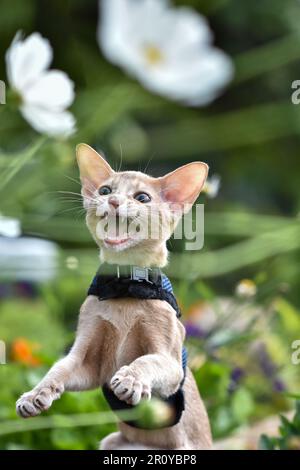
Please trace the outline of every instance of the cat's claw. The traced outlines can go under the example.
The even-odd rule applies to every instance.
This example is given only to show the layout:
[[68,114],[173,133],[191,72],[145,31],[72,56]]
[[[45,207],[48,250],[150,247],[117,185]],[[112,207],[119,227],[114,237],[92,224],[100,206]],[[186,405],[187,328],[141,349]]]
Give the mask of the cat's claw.
[[115,395],[121,400],[126,402],[127,404],[134,405],[138,404],[142,399],[149,400],[151,397],[151,389],[150,384],[145,383],[140,380],[136,379],[132,373],[129,366],[124,366],[111,378],[110,386]]
[[24,394],[20,397],[16,403],[16,411],[19,416],[25,418],[33,417],[39,415],[43,411],[48,410],[51,406],[54,400],[59,399],[63,392],[63,388],[55,384],[54,386],[41,388],[37,390],[33,390]]

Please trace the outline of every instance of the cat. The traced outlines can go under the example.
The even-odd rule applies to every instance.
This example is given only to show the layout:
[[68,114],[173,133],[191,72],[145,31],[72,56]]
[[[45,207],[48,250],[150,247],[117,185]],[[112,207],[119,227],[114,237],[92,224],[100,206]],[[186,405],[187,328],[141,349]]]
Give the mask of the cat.
[[[75,342],[69,354],[57,362],[33,390],[22,395],[16,403],[17,414],[25,418],[35,416],[50,408],[52,402],[60,397],[64,391],[78,391],[96,388],[108,384],[118,399],[132,405],[139,403],[141,399],[149,399],[153,393],[167,398],[177,391],[183,379],[182,352],[185,330],[170,304],[164,300],[128,298],[100,300],[95,296],[88,295],[81,308]],[[100,250],[100,261],[109,265],[131,265],[143,267],[162,267],[167,264],[168,254],[166,243],[184,213],[189,210],[197,198],[205,182],[209,167],[203,162],[189,163],[162,177],[156,178],[134,171],[115,172],[105,159],[87,144],[79,144],[76,149],[82,187],[82,193],[87,225]],[[185,408],[177,424],[157,430],[139,429],[120,421],[119,431],[111,434],[102,440],[99,448],[104,450],[125,449],[211,449],[212,441],[209,420],[191,371],[187,367],[183,386],[185,401]],[[128,221],[145,226],[151,211],[157,215],[158,237],[148,237],[142,229],[129,235]],[[126,229],[118,228],[113,235],[111,230],[105,231],[104,226],[113,215],[126,222]]]

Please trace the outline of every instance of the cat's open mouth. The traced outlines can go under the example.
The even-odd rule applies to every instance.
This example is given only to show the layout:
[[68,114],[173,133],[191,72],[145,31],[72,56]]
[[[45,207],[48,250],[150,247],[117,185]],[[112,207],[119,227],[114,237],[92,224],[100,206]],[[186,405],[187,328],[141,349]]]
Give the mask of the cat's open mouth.
[[130,239],[131,238],[128,237],[124,238],[108,238],[104,239],[104,242],[106,245],[114,247],[123,245],[127,243]]
[[117,226],[123,225],[125,223],[130,223],[136,218],[138,214],[134,216],[131,216],[127,214],[123,216],[121,215],[117,212],[110,212],[105,211],[102,215],[95,214],[99,217],[100,221],[114,221]]
[[134,217],[125,217],[118,214],[110,214],[106,212],[100,217],[100,221],[97,232],[99,237],[107,248],[116,249],[123,249],[127,247],[132,244],[130,243],[136,238],[134,233],[139,231],[134,228],[130,225],[134,219]]

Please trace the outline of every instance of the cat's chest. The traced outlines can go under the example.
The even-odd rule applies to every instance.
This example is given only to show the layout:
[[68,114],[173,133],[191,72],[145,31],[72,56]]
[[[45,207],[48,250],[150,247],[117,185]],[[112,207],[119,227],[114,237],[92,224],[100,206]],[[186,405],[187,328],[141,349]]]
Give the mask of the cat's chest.
[[141,302],[137,299],[112,299],[99,302],[98,306],[99,306],[97,313],[101,319],[105,320],[111,324],[118,330],[120,337],[126,336],[128,333],[134,326],[143,316],[143,311],[141,307]]
[[109,348],[112,356],[112,367],[110,373],[112,374],[122,366],[130,363],[145,353],[143,345],[141,341],[141,332],[143,329],[143,310],[141,307],[141,302],[137,299],[118,299],[103,301],[98,313],[99,316],[106,324],[111,326],[111,330],[114,331],[114,339],[113,344],[107,344],[107,338],[103,338],[105,345],[105,349]]

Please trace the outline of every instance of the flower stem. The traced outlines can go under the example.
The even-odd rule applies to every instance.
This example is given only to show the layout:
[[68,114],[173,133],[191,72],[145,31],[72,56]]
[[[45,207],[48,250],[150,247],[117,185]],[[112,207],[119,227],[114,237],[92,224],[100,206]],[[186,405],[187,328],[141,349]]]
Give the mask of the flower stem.
[[[5,421],[1,423],[0,436],[22,432],[36,431],[45,429],[69,428],[91,426],[99,426],[105,424],[115,423],[119,420],[114,413],[110,411],[98,413],[85,413],[74,415],[55,415],[44,417],[38,417],[33,420],[20,421],[20,420]],[[137,419],[139,415],[136,410],[127,410],[118,412],[119,419],[125,420],[132,419]]]
[[263,74],[277,69],[299,60],[300,55],[299,44],[299,34],[294,32],[281,38],[271,41],[267,44],[262,46],[256,47],[235,57],[236,72],[236,76],[233,82],[233,85],[255,78]]
[[45,142],[47,138],[41,137],[28,149],[19,155],[1,176],[0,187],[0,192],[5,187],[16,174],[20,171],[22,167],[30,161]]

